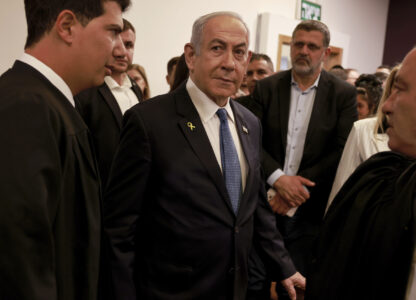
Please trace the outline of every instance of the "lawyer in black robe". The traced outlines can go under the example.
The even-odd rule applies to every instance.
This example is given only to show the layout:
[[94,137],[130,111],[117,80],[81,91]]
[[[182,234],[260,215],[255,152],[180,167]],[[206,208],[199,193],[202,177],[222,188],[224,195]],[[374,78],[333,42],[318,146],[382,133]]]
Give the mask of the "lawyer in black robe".
[[375,155],[359,167],[346,182],[334,200],[324,220],[314,257],[312,271],[307,279],[306,300],[379,299],[404,299],[412,261],[416,234],[414,218],[415,214],[416,162],[399,154],[391,152],[384,152]]
[[12,68],[0,77],[0,135],[2,139],[0,152],[0,299],[64,300],[83,299],[93,300],[97,298],[100,246],[100,196],[98,175],[94,157],[91,151],[89,134],[86,125],[66,97],[48,80],[39,72],[27,64],[17,61]]

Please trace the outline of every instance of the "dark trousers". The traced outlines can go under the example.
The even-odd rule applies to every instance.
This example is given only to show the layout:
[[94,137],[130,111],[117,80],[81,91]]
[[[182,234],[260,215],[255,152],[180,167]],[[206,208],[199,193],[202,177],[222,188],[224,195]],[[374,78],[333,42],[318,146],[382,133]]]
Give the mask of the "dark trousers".
[[270,284],[266,287],[260,290],[252,290],[248,289],[247,293],[246,300],[270,300]]
[[258,254],[256,247],[253,247],[250,254],[248,264],[249,270],[248,268],[249,278],[247,294],[246,300],[256,300],[258,299],[261,300],[265,299],[266,300],[270,300],[270,285],[271,281],[267,276],[266,270],[263,262]]
[[[285,216],[277,216],[277,225],[285,241],[285,246],[289,253],[296,268],[303,276],[307,277],[312,255],[312,249],[318,234],[318,227],[303,220],[296,213],[292,218]],[[276,286],[277,292],[280,300],[285,300],[290,299],[286,291],[280,283],[278,282]]]

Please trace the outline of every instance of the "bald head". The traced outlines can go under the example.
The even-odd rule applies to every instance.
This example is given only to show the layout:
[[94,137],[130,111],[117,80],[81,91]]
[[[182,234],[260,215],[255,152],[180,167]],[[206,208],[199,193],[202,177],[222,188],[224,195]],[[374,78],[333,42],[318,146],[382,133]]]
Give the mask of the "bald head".
[[383,106],[383,111],[387,116],[388,122],[390,127],[386,130],[389,137],[389,146],[392,150],[408,156],[412,158],[416,158],[416,49],[412,49],[406,56],[401,67],[397,73],[390,97],[386,101]]

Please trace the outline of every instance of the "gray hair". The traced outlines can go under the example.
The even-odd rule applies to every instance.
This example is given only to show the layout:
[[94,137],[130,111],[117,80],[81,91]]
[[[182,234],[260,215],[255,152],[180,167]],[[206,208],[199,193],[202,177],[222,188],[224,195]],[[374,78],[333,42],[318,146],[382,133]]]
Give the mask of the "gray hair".
[[236,19],[240,21],[244,26],[247,32],[247,38],[249,43],[249,30],[246,24],[240,15],[234,12],[228,11],[218,11],[220,12],[216,12],[204,15],[200,17],[194,22],[192,30],[191,43],[193,46],[197,55],[201,54],[200,53],[200,49],[202,40],[203,31],[204,27],[208,21],[216,17],[223,16],[228,16]]
[[322,33],[323,35],[323,43],[324,47],[328,47],[330,42],[330,33],[328,27],[323,23],[319,21],[315,20],[304,20],[297,25],[293,32],[292,36],[292,40],[293,40],[296,32],[300,30],[303,30],[308,32],[313,31],[318,31]]

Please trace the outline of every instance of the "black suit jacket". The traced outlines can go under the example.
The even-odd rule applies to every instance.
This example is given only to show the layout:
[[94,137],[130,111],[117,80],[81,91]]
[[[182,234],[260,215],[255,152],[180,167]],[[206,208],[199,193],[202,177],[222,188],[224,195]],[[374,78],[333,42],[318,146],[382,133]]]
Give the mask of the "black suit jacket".
[[88,129],[75,109],[64,95],[39,72],[25,63],[17,61],[0,79],[0,135],[3,140],[0,153],[0,299],[29,299],[33,300],[54,299],[96,299],[99,268],[101,226],[99,178],[98,173],[91,147]]
[[233,212],[221,171],[200,118],[184,86],[169,94],[163,95],[130,109],[125,115],[119,148],[114,161],[105,198],[105,228],[111,239],[113,259],[113,277],[119,297],[125,299],[135,299],[134,284],[137,289],[138,299],[244,299],[247,282],[247,262],[253,235],[261,245],[270,268],[274,270],[273,276],[279,280],[290,276],[296,271],[283,245],[281,237],[274,224],[274,217],[266,200],[260,169],[259,154],[261,150],[260,124],[257,118],[242,106],[232,101],[237,129],[249,168],[245,189],[237,216]]
[[[92,135],[95,151],[97,158],[102,185],[105,188],[107,181],[111,166],[112,161],[118,145],[123,116],[117,101],[106,83],[104,83],[100,86],[86,90],[80,93],[75,97],[76,107],[90,130]],[[140,103],[143,99],[142,93],[135,81],[129,78],[132,83],[132,89]]]
[[[308,178],[316,183],[316,187],[310,188],[310,198],[307,202],[300,206],[297,212],[299,219],[303,219],[310,223],[319,224],[323,216],[328,197],[343,148],[353,123],[357,119],[356,100],[356,93],[354,87],[323,70],[320,77],[305,142],[303,156],[299,168],[298,175]],[[291,85],[291,69],[273,75],[258,82],[252,97],[259,106],[252,110],[257,113],[263,125],[263,146],[264,152],[263,165],[267,179],[278,167],[283,170],[285,157],[290,105]]]

